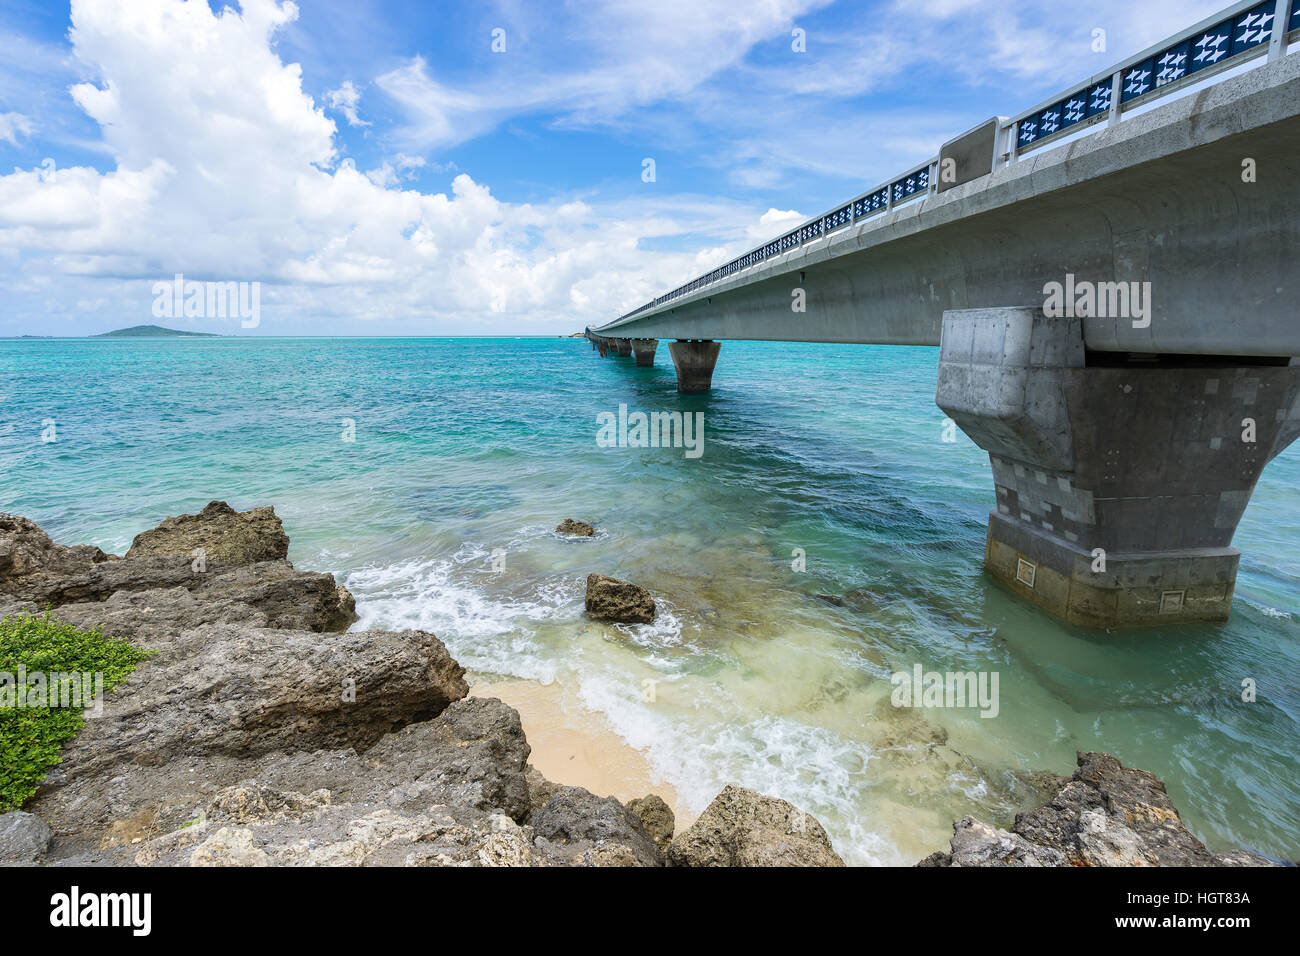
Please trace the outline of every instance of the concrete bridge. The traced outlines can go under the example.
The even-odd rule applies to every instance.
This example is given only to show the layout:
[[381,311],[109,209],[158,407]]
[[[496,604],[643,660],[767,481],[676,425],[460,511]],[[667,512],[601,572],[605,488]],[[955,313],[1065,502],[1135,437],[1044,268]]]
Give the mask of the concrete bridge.
[[937,404],[990,456],[998,501],[989,523],[984,564],[1006,586],[1069,622],[1093,626],[1227,619],[1240,556],[1231,539],[1263,467],[1300,433],[1300,49],[1300,0],[1242,2],[1012,118],[996,117],[943,145],[937,157],[600,327],[586,330],[596,350],[651,365],[659,339],[669,339],[680,392],[708,392],[722,340],[769,340],[940,346]]

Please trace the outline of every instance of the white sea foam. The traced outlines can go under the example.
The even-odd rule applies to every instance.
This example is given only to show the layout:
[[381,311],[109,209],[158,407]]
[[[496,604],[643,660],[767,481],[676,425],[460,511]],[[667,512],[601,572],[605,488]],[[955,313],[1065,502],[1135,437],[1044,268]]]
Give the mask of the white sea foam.
[[555,679],[557,663],[547,658],[531,624],[554,616],[559,595],[542,596],[536,601],[503,601],[489,598],[471,581],[458,580],[466,562],[488,555],[463,549],[450,559],[414,560],[357,570],[346,577],[346,585],[356,598],[359,619],[353,628],[419,629],[438,634],[460,663],[474,669],[548,682]]
[[1247,602],[1267,617],[1289,620],[1293,618],[1291,613],[1274,607],[1253,601],[1247,600]]
[[864,744],[844,738],[824,728],[777,715],[746,716],[742,703],[725,698],[717,688],[694,677],[681,678],[673,689],[673,700],[680,705],[682,697],[695,696],[699,719],[677,707],[672,710],[643,699],[638,688],[623,675],[591,673],[582,676],[580,698],[586,707],[603,713],[616,732],[645,755],[653,770],[674,787],[680,801],[694,814],[700,813],[726,784],[733,783],[789,801],[824,822],[841,856],[850,864],[871,865],[904,863],[894,845],[873,830],[862,809],[872,753]]
[[[787,799],[825,822],[846,861],[860,864],[900,862],[888,842],[874,833],[862,815],[862,792],[870,754],[862,743],[847,740],[829,730],[782,716],[758,715],[707,678],[681,674],[682,626],[679,610],[661,599],[654,624],[608,626],[619,635],[606,657],[564,649],[563,657],[538,637],[538,628],[581,619],[583,589],[568,578],[540,582],[525,597],[488,594],[500,577],[485,577],[490,551],[468,544],[449,557],[410,560],[354,571],[345,582],[357,598],[358,628],[419,628],[438,634],[460,662],[471,669],[551,683],[559,672],[573,671],[583,705],[604,715],[615,732],[645,755],[655,772],[675,789],[684,805],[697,815],[728,782]],[[648,680],[671,695],[672,705],[643,699]],[[636,647],[632,662],[624,645]]]

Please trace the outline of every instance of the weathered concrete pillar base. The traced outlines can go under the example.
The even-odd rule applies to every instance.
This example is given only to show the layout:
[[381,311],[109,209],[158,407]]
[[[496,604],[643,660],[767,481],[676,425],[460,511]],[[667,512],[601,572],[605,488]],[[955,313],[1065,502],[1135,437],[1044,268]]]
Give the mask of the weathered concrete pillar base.
[[936,403],[990,456],[998,506],[990,518],[985,557],[987,571],[1016,592],[1070,623],[1105,627],[1228,618],[1240,555],[1230,541],[1264,465],[1300,433],[1300,369],[1283,359],[1219,360],[1208,357],[1164,357],[1158,361],[1120,355],[1088,355],[1079,319],[1050,319],[1034,308],[949,311],[944,317]]
[[1104,572],[1095,570],[1099,563],[1094,554],[1018,519],[994,512],[989,519],[985,556],[985,570],[1015,593],[1068,623],[1095,627],[1227,620],[1232,603],[1240,552],[1235,548],[1153,552],[1131,555],[1107,553]]
[[696,394],[708,392],[711,388],[711,379],[720,349],[720,343],[713,341],[678,340],[669,344],[670,352],[676,372],[678,391],[685,394]]
[[631,345],[637,366],[646,367],[653,366],[658,343],[658,339],[632,339]]
[[632,354],[632,344],[630,339],[615,339],[614,342],[616,348],[616,352],[619,357],[630,357]]

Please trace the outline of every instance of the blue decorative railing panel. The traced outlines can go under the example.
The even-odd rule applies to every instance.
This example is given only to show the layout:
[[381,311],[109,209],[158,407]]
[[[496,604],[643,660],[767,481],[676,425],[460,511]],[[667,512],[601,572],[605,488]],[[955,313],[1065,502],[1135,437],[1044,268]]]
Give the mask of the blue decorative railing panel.
[[888,205],[888,189],[879,189],[869,195],[856,200],[854,204],[854,218],[859,219],[885,209]]
[[1190,69],[1191,47],[1191,41],[1188,40],[1166,51],[1154,60],[1155,76],[1155,84],[1157,88],[1167,85],[1188,75]]

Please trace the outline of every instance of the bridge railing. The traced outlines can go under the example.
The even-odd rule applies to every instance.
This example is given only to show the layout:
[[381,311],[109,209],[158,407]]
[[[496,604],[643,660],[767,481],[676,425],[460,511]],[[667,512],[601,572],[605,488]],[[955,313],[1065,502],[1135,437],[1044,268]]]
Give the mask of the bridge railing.
[[[1001,123],[992,168],[1016,161],[1020,156],[1104,123],[1118,122],[1122,114],[1266,54],[1271,59],[1284,55],[1288,41],[1300,40],[1300,0],[1243,0],[1095,76]],[[940,158],[936,156],[905,173],[880,184],[829,211],[618,318],[627,319],[691,293],[831,233],[891,211],[898,206],[936,192]]]

